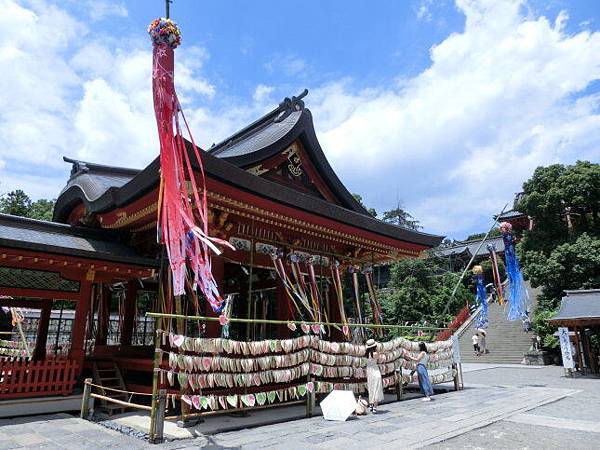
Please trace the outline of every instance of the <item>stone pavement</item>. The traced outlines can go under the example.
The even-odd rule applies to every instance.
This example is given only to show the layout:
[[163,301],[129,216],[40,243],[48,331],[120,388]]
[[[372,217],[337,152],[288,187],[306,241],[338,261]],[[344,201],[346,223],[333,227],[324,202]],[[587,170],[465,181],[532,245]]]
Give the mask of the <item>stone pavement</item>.
[[130,449],[153,448],[157,449],[244,448],[326,449],[331,448],[425,448],[439,449],[472,448],[599,448],[600,436],[600,379],[564,378],[560,367],[502,366],[472,364],[464,367],[467,389],[434,396],[436,400],[429,403],[415,399],[381,406],[379,414],[353,418],[343,423],[326,421],[319,417],[169,442],[154,447],[141,439],[123,435],[98,425],[64,414],[0,420],[0,449],[15,448],[77,449],[121,448]]
[[67,414],[51,414],[53,415],[33,416],[0,420],[0,449],[60,449],[89,450],[117,448],[135,449],[148,448],[150,444],[132,437],[126,436],[119,433]]

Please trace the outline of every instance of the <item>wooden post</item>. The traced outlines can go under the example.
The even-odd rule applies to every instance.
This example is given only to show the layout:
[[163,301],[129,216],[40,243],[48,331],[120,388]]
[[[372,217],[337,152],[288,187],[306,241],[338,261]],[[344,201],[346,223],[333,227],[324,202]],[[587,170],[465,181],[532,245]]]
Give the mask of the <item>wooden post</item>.
[[38,328],[34,352],[33,359],[38,361],[42,361],[46,359],[46,350],[49,326],[53,301],[51,300],[45,300],[42,304],[40,316],[38,324]]
[[459,374],[456,362],[452,364],[452,369],[455,374],[453,378],[454,385],[455,391],[458,391],[459,389]]
[[123,326],[121,336],[121,345],[131,345],[132,341],[135,319],[137,296],[137,280],[130,280],[127,285],[127,289],[126,294],[124,308]]
[[160,333],[159,331],[161,327],[161,322],[164,322],[159,318],[155,318],[154,327],[155,333],[154,344],[155,350],[153,364],[153,383],[152,392],[151,409],[150,422],[149,439],[151,443],[154,443],[156,438],[157,418],[159,403],[159,395],[160,381],[159,377],[162,358],[161,339]]
[[90,395],[92,386],[91,388],[92,378],[86,378],[84,382],[84,387],[81,406],[80,418],[84,419],[88,419],[90,415],[90,407],[89,409],[91,397]]
[[397,401],[401,401],[403,393],[403,386],[402,373],[402,369],[401,367],[396,369],[395,374],[396,372],[396,389]]

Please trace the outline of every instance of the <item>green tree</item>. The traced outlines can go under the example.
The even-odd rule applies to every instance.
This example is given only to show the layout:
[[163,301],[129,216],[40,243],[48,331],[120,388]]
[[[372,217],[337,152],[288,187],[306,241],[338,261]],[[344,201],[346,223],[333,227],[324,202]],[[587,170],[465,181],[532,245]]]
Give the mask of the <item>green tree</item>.
[[40,199],[34,202],[30,198],[23,190],[16,190],[8,193],[1,197],[0,198],[0,213],[2,213],[42,220],[51,221],[53,216],[53,211],[55,200]]
[[31,204],[29,211],[28,217],[36,219],[41,220],[51,221],[53,217],[53,209],[55,204],[55,200],[39,199]]
[[381,303],[386,322],[400,324],[407,322],[436,322],[440,324],[449,322],[473,296],[466,284],[461,283],[457,292],[450,304],[446,316],[442,317],[446,305],[450,300],[451,293],[459,278],[459,274],[446,271],[447,263],[442,259],[431,257],[424,259],[405,259],[395,262],[391,267],[391,276],[388,288],[382,292]]
[[[477,234],[472,234],[468,236],[465,240],[467,241],[474,240],[480,240],[484,238],[486,234],[487,233],[475,233]],[[489,234],[488,236],[489,238],[494,237],[500,236],[501,232],[497,229],[493,229]]]
[[363,200],[361,195],[352,192],[352,196],[357,200],[360,205],[368,211],[368,213],[374,217],[377,217],[377,212],[374,208],[368,207],[363,203]]
[[391,210],[384,212],[382,220],[386,222],[394,224],[402,227],[411,229],[416,230],[422,228],[417,220],[409,213],[403,209],[398,205],[397,207]]
[[19,189],[19,190],[12,191],[0,197],[0,212],[13,215],[28,217],[32,202],[29,196],[23,191]]
[[600,165],[578,160],[576,164],[568,166],[557,164],[546,167],[538,167],[531,178],[523,184],[523,194],[516,208],[533,219],[534,226],[532,230],[525,231],[518,249],[524,273],[533,287],[542,287],[542,293],[538,299],[538,305],[534,319],[534,327],[547,347],[554,340],[551,335],[554,330],[550,327],[542,326],[543,319],[558,307],[565,289],[600,288]]

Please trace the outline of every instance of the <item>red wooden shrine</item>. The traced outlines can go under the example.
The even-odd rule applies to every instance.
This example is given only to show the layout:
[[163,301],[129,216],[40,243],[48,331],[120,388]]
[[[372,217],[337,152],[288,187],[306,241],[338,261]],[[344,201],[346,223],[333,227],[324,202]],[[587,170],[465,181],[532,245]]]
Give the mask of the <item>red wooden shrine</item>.
[[[39,306],[42,311],[34,357],[25,371],[21,366],[1,366],[0,397],[61,394],[69,394],[78,375],[95,361],[112,361],[118,363],[129,390],[148,390],[151,380],[153,347],[132,345],[139,289],[156,291],[160,249],[156,242],[157,195],[159,179],[158,158],[141,171],[100,165],[65,158],[72,166],[70,178],[57,200],[53,222],[40,222],[0,215],[0,295],[0,306]],[[439,244],[441,237],[395,226],[374,218],[351,195],[332,170],[316,137],[310,112],[305,106],[301,97],[287,98],[270,113],[202,153],[208,190],[210,233],[232,243],[238,249],[213,258],[213,272],[222,293],[234,296],[234,316],[287,320],[290,314],[283,284],[274,275],[271,258],[263,250],[269,246],[320,256],[322,264],[316,270],[332,322],[340,319],[329,283],[329,264],[335,260],[344,265],[371,265],[408,257],[419,257],[423,251]],[[65,360],[48,359],[44,350],[50,309],[53,300],[75,301],[75,318],[71,339],[71,349]],[[122,321],[119,345],[107,345],[110,289],[116,285],[125,290],[125,300],[120,312]],[[267,337],[288,337],[290,332],[285,326],[244,325],[232,328],[233,337],[240,339],[259,339]],[[215,337],[221,334],[219,323],[209,322],[200,332]],[[43,365],[55,378],[35,378]],[[48,286],[32,281],[35,277],[44,279],[40,273],[53,280]],[[51,379],[60,387],[53,391],[48,388]],[[203,303],[201,314],[214,315]],[[86,338],[93,343],[86,354]],[[184,312],[194,313],[189,303]]]

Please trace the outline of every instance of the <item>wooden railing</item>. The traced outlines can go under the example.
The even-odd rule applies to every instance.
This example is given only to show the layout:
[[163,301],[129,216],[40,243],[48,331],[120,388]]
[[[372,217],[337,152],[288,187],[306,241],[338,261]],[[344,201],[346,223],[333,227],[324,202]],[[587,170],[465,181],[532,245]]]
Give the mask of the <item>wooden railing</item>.
[[71,394],[79,373],[79,365],[76,361],[64,359],[50,359],[43,361],[33,361],[25,359],[0,359],[0,399],[19,398],[24,398],[38,396],[67,395]]
[[436,336],[436,340],[446,340],[450,338],[461,326],[470,316],[470,311],[468,305],[465,305],[453,320],[448,326],[448,328],[442,331]]

